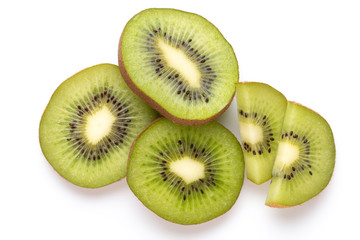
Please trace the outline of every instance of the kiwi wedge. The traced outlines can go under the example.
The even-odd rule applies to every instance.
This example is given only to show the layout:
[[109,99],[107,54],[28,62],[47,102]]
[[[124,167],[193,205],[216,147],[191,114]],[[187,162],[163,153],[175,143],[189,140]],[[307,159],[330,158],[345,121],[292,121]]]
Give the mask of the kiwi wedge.
[[289,102],[287,108],[283,124],[283,127],[277,152],[272,174],[272,179],[266,201],[266,205],[273,207],[288,207],[300,204],[312,198],[323,190],[328,184],[331,178],[334,168],[335,162],[335,146],[332,131],[325,119],[315,112],[303,106],[293,102]]
[[119,66],[125,81],[134,92],[165,117],[178,124],[185,125],[200,125],[212,121],[223,113],[229,106],[235,92],[234,84],[239,80],[238,64],[233,49],[216,27],[204,18],[195,14],[173,9],[148,9],[139,13],[128,22],[122,33],[119,45]]
[[101,187],[125,177],[128,156],[133,140],[150,122],[157,118],[158,114],[128,88],[123,79],[117,66],[109,64],[101,64],[86,69],[74,75],[62,83],[53,94],[41,118],[39,133],[40,144],[44,155],[48,161],[60,175],[72,183],[83,187],[92,188]]
[[217,122],[213,122],[200,126],[184,126],[178,125],[165,118],[160,118],[147,127],[137,138],[133,144],[129,159],[127,175],[127,181],[131,190],[142,203],[160,217],[172,222],[185,225],[202,223],[225,213],[233,206],[241,190],[244,174],[244,165],[241,147],[235,136],[229,131]]
[[284,95],[272,87],[263,83],[251,82],[236,83],[236,96],[240,134],[246,167],[246,175],[248,179],[257,184],[260,184],[270,179],[272,175],[272,170],[275,159],[283,121],[287,105],[287,101]]

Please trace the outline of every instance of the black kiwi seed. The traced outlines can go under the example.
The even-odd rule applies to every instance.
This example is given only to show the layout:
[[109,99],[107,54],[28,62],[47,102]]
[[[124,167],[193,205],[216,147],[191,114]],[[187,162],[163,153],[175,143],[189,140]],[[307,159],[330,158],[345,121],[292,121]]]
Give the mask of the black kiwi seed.
[[211,159],[211,152],[206,148],[202,146],[198,148],[193,143],[189,142],[185,142],[181,140],[176,140],[172,146],[176,146],[177,149],[181,148],[181,151],[171,151],[167,146],[162,148],[157,151],[157,156],[153,158],[159,165],[160,169],[159,176],[161,176],[163,182],[168,182],[172,186],[177,186],[180,192],[181,192],[181,196],[184,201],[188,200],[192,193],[199,193],[204,194],[204,188],[208,188],[212,186],[216,186],[216,171],[209,167],[211,167],[212,162],[210,161],[205,164],[206,168],[205,169],[206,174],[204,179],[200,179],[194,182],[189,185],[185,183],[182,179],[169,170],[169,164],[175,159],[181,159],[180,155],[185,154],[189,156],[193,156],[194,158],[204,162],[209,160],[205,159]]
[[[313,172],[308,169],[312,168],[311,162],[308,157],[311,151],[310,150],[310,141],[305,137],[307,136],[302,136],[297,133],[293,131],[288,131],[290,132],[286,132],[282,133],[281,138],[283,139],[287,139],[284,141],[289,141],[299,146],[300,153],[299,155],[299,159],[295,162],[293,164],[290,168],[289,170],[283,170],[288,173],[290,174],[285,173],[284,178],[286,178],[289,180],[292,178],[301,171],[305,170],[305,168],[307,168],[310,175],[313,175]],[[280,176],[284,176],[281,173]]]
[[[70,143],[77,143],[72,145],[77,153],[85,159],[94,161],[102,159],[104,154],[107,154],[111,148],[118,147],[121,143],[125,143],[123,139],[126,134],[124,134],[128,127],[132,119],[127,119],[129,111],[127,104],[123,103],[118,99],[117,94],[110,88],[105,88],[104,90],[98,89],[88,97],[84,97],[84,99],[79,101],[72,110],[74,114],[75,119],[69,120],[68,127],[68,136],[65,140]],[[86,139],[83,132],[81,131],[84,127],[86,117],[90,114],[92,114],[91,110],[102,106],[107,103],[112,112],[118,117],[115,122],[110,135],[105,139],[108,143],[105,149],[102,144],[103,140],[96,145],[90,144],[86,141],[81,141],[82,139]],[[91,99],[89,103],[85,99]],[[124,125],[124,118],[127,123]],[[105,95],[108,99],[104,100]],[[88,154],[93,157],[87,157]],[[75,131],[76,129],[80,130]]]
[[[147,41],[144,42],[145,47],[148,51],[150,62],[153,67],[155,74],[160,78],[164,79],[168,82],[170,81],[177,86],[175,92],[182,100],[187,101],[201,101],[203,97],[204,97],[203,101],[206,103],[209,103],[211,99],[209,98],[211,87],[212,82],[216,75],[209,75],[215,73],[214,67],[207,63],[210,59],[190,45],[193,40],[191,38],[187,39],[178,39],[173,36],[168,36],[167,32],[164,31],[160,28],[155,28],[153,27],[149,29],[158,29],[156,30],[149,30],[146,36],[150,36],[152,40],[158,38],[166,40],[171,46],[173,43],[177,43],[174,47],[184,50],[183,51],[192,61],[197,63],[202,76],[201,81],[201,87],[198,89],[191,88],[184,92],[180,87],[184,85],[189,86],[188,84],[179,73],[168,75],[167,73],[174,70],[168,67],[165,63],[160,66],[159,62],[163,62],[159,56],[162,56],[161,51],[154,40],[150,41],[148,37],[143,38]],[[207,93],[207,96],[200,96],[205,93]],[[208,77],[212,77],[211,81],[206,81],[210,78]]]
[[270,122],[267,116],[268,115],[264,115],[257,113],[259,112],[246,112],[242,109],[240,109],[239,112],[239,116],[245,118],[250,119],[256,124],[262,127],[263,128],[264,138],[263,142],[255,144],[256,145],[245,142],[243,142],[243,147],[246,152],[252,153],[252,155],[261,155],[264,153],[271,153],[271,146],[270,142],[275,140],[274,135],[270,126],[269,123]]

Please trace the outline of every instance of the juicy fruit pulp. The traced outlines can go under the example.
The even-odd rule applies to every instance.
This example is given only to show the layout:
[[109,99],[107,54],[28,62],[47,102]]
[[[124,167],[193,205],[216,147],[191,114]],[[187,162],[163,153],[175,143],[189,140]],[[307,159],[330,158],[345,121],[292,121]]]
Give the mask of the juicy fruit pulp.
[[172,9],[147,9],[138,14],[130,20],[123,31],[119,45],[119,66],[126,82],[132,90],[163,115],[176,123],[183,125],[200,125],[215,119],[228,107],[234,95],[235,89],[234,85],[238,80],[238,67],[235,55],[231,47],[221,34],[218,29],[205,19],[195,14]]
[[59,174],[74,184],[85,187],[94,188],[104,186],[125,177],[127,160],[131,145],[136,136],[153,120],[157,117],[157,113],[148,106],[129,89],[123,80],[117,66],[108,64],[101,64],[81,71],[62,83],[56,90],[50,100],[41,120],[39,133],[41,148],[46,158]]
[[267,198],[266,205],[273,207],[284,207],[298,205],[310,199],[322,191],[328,184],[333,172],[335,161],[335,146],[332,132],[330,126],[320,115],[309,109],[293,102],[288,102],[282,94],[268,85],[254,82],[236,83],[236,92],[241,140],[243,146],[247,177],[252,181],[259,184],[271,178],[271,183]]
[[204,222],[223,214],[233,206],[240,192],[243,182],[244,166],[243,157],[240,145],[232,133],[215,121],[201,126],[183,126],[177,125],[166,119],[161,118],[150,125],[134,142],[129,159],[127,178],[129,187],[144,205],[161,217],[175,223],[184,224],[196,224]]
[[305,107],[289,101],[284,120],[282,133],[272,175],[273,175],[268,194],[266,204],[273,207],[282,207],[298,205],[310,199],[322,191],[328,184],[332,175],[335,163],[335,147],[333,135],[330,127],[326,121],[319,115],[313,111]]
[[246,166],[246,172],[247,178],[257,184],[263,183],[271,178],[272,170],[276,154],[284,116],[286,110],[287,102],[286,98],[279,92],[267,84],[252,82],[236,83],[236,96],[240,134]]

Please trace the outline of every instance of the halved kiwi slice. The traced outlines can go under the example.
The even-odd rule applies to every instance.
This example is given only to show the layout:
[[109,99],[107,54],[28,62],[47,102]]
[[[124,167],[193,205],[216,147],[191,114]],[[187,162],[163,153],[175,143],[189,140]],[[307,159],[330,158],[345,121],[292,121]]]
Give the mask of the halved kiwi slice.
[[284,119],[283,128],[274,166],[272,179],[266,202],[266,205],[273,207],[287,207],[300,204],[310,199],[319,193],[326,187],[329,182],[333,172],[335,163],[335,146],[332,131],[325,119],[315,112],[305,107],[290,101],[287,107],[286,114]]
[[180,126],[163,117],[152,123],[145,131],[140,134],[133,144],[129,159],[127,175],[127,182],[132,191],[143,204],[159,216],[169,221],[181,224],[196,224],[204,222],[223,214],[233,206],[240,192],[243,183],[244,165],[241,147],[235,136],[229,131],[217,122],[213,122],[200,126]]
[[86,69],[76,74],[65,81],[58,87],[52,96],[41,119],[39,132],[40,144],[45,157],[58,173],[71,182],[82,187],[94,188],[106,185],[123,178],[126,172],[127,160],[131,145],[136,136],[152,121],[159,115],[130,90],[122,79],[118,66],[107,64],[101,64]]
[[183,125],[201,125],[218,117],[228,108],[235,92],[235,84],[239,77],[237,61],[233,49],[216,27],[204,18],[195,14],[173,9],[148,9],[139,13],[128,22],[122,34],[119,45],[119,66],[124,79],[131,89],[155,109],[159,111],[162,115],[176,123]]
[[283,119],[285,114],[287,103],[285,96],[275,89],[267,84],[255,82],[243,82],[236,84],[236,96],[240,134],[246,166],[246,172],[247,178],[257,184],[260,184],[270,179],[272,175],[272,170],[278,146],[278,143],[282,127]]

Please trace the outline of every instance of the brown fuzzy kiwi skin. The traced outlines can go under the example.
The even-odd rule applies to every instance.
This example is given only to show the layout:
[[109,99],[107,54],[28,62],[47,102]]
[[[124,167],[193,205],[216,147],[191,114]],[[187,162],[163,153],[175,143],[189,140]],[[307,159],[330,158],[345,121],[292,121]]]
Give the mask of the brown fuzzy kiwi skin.
[[268,203],[270,204],[265,204],[268,206],[274,208],[288,208],[293,206],[288,206],[282,205],[275,203]]
[[125,82],[132,91],[138,96],[142,99],[150,106],[157,111],[166,118],[177,124],[187,126],[196,126],[203,125],[216,119],[224,113],[229,107],[235,95],[235,91],[228,104],[216,114],[206,119],[186,119],[180,118],[175,116],[170,113],[159,104],[137,87],[131,79],[125,67],[122,56],[122,42],[123,32],[122,32],[119,43],[118,52],[118,63],[120,70],[122,76]]

